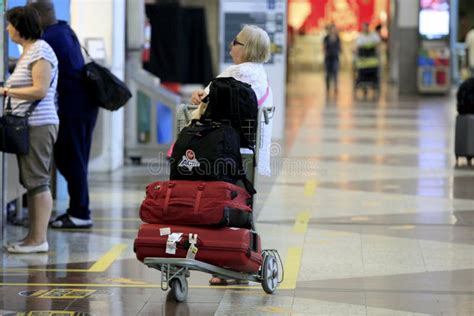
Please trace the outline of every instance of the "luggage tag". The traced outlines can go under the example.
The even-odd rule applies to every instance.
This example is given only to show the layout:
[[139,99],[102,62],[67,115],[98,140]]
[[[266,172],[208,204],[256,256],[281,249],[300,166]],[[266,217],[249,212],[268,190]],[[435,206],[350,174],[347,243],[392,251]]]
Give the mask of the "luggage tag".
[[171,230],[170,227],[166,227],[164,228],[160,228],[160,236],[164,236],[169,235],[171,234]]
[[169,254],[175,255],[176,253],[177,245],[175,244],[181,240],[182,233],[173,233],[169,235],[168,234],[168,238],[166,246],[166,253]]
[[198,251],[198,247],[196,247],[198,236],[197,234],[191,234],[190,232],[189,237],[189,241],[190,245],[187,252],[186,258],[189,259],[194,259]]

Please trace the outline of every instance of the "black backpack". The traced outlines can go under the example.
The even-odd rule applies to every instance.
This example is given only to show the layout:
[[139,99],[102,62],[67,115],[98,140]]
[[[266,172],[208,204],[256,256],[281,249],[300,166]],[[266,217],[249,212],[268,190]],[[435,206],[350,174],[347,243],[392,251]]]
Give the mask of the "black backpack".
[[249,193],[254,194],[255,190],[246,177],[242,162],[242,157],[240,151],[240,138],[238,132],[230,126],[221,124],[214,124],[212,125],[192,125],[184,128],[179,134],[173,148],[173,152],[170,161],[170,180],[193,180],[216,181],[226,181],[234,184],[238,181],[241,180]]
[[230,125],[238,131],[241,139],[241,146],[255,149],[258,112],[258,103],[256,95],[250,85],[237,80],[231,77],[221,77],[213,80],[210,85],[210,90],[208,98],[208,105],[200,120],[204,124],[209,124],[209,121],[220,122]]
[[474,78],[469,78],[462,83],[459,88],[457,92],[457,110],[460,115],[469,114],[474,114]]

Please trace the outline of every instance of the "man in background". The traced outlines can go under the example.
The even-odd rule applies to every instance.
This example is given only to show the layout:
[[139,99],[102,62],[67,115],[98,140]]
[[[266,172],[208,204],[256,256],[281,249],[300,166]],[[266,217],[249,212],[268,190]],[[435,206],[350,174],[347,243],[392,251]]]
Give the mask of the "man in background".
[[83,229],[92,227],[91,212],[89,208],[88,175],[88,167],[93,131],[98,113],[98,106],[86,87],[82,70],[84,65],[84,59],[82,55],[80,44],[76,35],[66,22],[57,20],[54,7],[50,0],[39,0],[28,5],[39,11],[43,30],[43,39],[52,47],[58,59],[59,65],[59,76],[57,90],[57,103],[60,122],[57,142],[54,147],[54,156],[56,167],[66,180],[69,197],[69,207],[65,213],[59,216],[49,224],[53,228]]

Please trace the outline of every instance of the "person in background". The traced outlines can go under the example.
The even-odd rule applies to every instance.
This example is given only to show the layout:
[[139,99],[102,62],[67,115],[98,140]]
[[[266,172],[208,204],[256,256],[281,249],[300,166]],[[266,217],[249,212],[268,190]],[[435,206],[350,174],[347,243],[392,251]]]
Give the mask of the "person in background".
[[381,38],[379,36],[376,32],[371,32],[369,29],[369,24],[365,21],[362,25],[362,29],[360,34],[359,35],[356,40],[356,49],[361,47],[372,46],[377,46],[381,42]]
[[89,207],[88,168],[93,132],[96,123],[98,112],[98,106],[86,87],[82,71],[84,64],[84,60],[78,39],[74,32],[65,21],[57,21],[54,6],[50,1],[44,0],[28,4],[40,13],[42,27],[44,31],[43,38],[52,48],[56,54],[59,62],[59,79],[57,89],[58,94],[57,103],[60,122],[58,139],[54,147],[54,156],[56,167],[66,180],[69,197],[69,207],[65,213],[55,218],[49,225],[53,228],[83,229],[92,227],[91,211]]
[[29,228],[27,236],[19,241],[7,243],[6,250],[11,253],[27,253],[46,252],[50,249],[47,240],[47,229],[52,210],[52,196],[50,190],[50,174],[54,143],[57,137],[59,121],[54,102],[58,77],[58,62],[54,52],[48,43],[40,39],[41,35],[40,18],[37,11],[29,7],[14,7],[6,13],[7,23],[7,31],[11,39],[22,47],[22,52],[13,72],[0,92],[6,99],[10,98],[13,115],[23,116],[33,102],[41,99],[29,118],[29,152],[24,155],[17,155],[17,159],[19,168],[20,182],[27,190],[27,200],[29,220]]
[[[271,43],[268,34],[262,29],[256,26],[246,24],[233,40],[230,45],[230,54],[234,63],[216,77],[232,77],[245,83],[250,84],[255,93],[260,106],[269,107],[273,107],[273,102],[272,93],[266,72],[262,64],[269,60],[271,55]],[[257,166],[258,173],[267,176],[271,176],[270,161],[270,148],[272,127],[270,119],[270,124],[264,125],[263,132],[262,145],[259,151]],[[202,107],[202,101],[209,93],[209,85],[203,90],[198,90],[192,93],[191,103],[201,106],[193,114],[193,119],[198,119],[203,112]],[[211,285],[226,285],[229,281],[218,277],[214,277],[209,280]],[[261,121],[260,124],[265,124]]]
[[336,96],[338,92],[338,80],[339,60],[339,56],[341,49],[340,39],[338,33],[337,29],[335,25],[330,25],[328,29],[328,34],[324,37],[323,44],[325,59],[326,85],[326,91],[328,95],[330,91],[330,84],[332,80],[334,83],[334,89]]
[[470,31],[466,34],[465,43],[465,47],[467,51],[467,64],[469,68],[471,78],[472,77],[474,77],[474,27],[471,27]]

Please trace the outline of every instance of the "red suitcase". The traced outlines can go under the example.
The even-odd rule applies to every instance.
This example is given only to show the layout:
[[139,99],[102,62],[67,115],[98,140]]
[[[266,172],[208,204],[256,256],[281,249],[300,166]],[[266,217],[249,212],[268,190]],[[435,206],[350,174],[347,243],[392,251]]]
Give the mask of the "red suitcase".
[[152,224],[202,225],[252,228],[252,210],[249,205],[251,202],[251,197],[245,189],[227,182],[219,181],[206,182],[199,181],[175,180],[173,181],[159,181],[148,185],[146,189],[146,196],[140,208],[140,217],[144,222]]
[[[148,224],[142,224],[134,243],[134,250],[138,259],[142,261],[147,257],[185,258],[189,247],[189,233],[197,234],[197,245],[198,249],[195,259],[201,261],[221,267],[236,271],[243,272],[254,273],[258,271],[262,263],[261,247],[260,238],[256,232],[242,228],[209,228],[171,225]],[[166,247],[168,236],[160,236],[160,229],[169,227],[172,233],[183,233],[182,238],[177,244],[175,255],[167,254]]]

